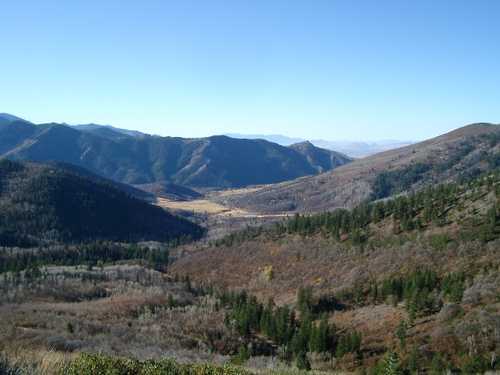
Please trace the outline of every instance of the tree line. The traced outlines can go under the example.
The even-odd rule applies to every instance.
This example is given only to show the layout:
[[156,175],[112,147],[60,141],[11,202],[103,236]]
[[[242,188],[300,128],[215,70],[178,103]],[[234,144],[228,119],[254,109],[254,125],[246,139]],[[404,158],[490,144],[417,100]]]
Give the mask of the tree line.
[[84,264],[91,266],[95,266],[100,263],[110,263],[125,260],[143,260],[151,267],[160,270],[166,269],[169,259],[169,249],[166,245],[160,248],[153,248],[145,246],[140,246],[136,244],[122,244],[102,241],[69,246],[41,248],[37,248],[28,250],[10,249],[5,249],[0,252],[0,273],[7,272],[17,272],[36,269],[44,265],[73,266]]

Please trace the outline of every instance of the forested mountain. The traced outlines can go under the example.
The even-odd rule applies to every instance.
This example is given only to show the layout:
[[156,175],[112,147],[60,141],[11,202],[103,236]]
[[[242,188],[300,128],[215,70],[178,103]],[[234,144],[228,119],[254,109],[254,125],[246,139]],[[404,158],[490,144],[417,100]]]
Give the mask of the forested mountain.
[[[130,184],[145,184],[163,181],[193,187],[239,187],[248,185],[273,183],[293,179],[331,169],[349,162],[350,158],[337,153],[312,147],[305,152],[262,140],[235,139],[224,136],[190,139],[144,135],[115,128],[92,125],[73,127],[54,123],[37,125],[21,120],[0,118],[0,156],[18,160],[47,161],[60,161],[84,167],[107,178]],[[314,158],[308,156],[314,154],[323,154],[320,163]]]
[[47,162],[46,165],[48,165],[77,174],[90,180],[96,183],[103,183],[111,186],[126,193],[131,196],[145,201],[152,202],[156,201],[156,196],[151,190],[151,192],[141,187],[135,187],[131,185],[111,180],[96,174],[82,167],[67,163],[61,162]]
[[321,212],[340,207],[351,208],[366,200],[385,198],[391,195],[416,190],[426,185],[449,181],[456,181],[494,168],[498,165],[500,157],[500,126],[491,124],[473,124],[429,140],[398,149],[385,152],[354,161],[329,172],[318,175],[266,186],[261,189],[221,198],[220,202],[233,206],[264,213],[299,212]]
[[73,168],[27,162],[20,163],[4,159],[0,161],[0,246],[30,246],[44,244],[93,241],[100,240],[134,241],[149,240],[167,241],[187,237],[198,238],[202,233],[202,229],[189,221],[173,216],[162,209],[135,198],[123,191],[116,188],[116,184],[80,171]]
[[[400,374],[414,373],[415,369],[429,373],[455,373],[472,374],[500,368],[497,358],[500,342],[497,333],[500,327],[498,298],[500,287],[498,248],[500,244],[500,171],[496,170],[461,183],[437,184],[411,194],[359,205],[352,210],[341,209],[314,215],[297,215],[272,226],[248,229],[228,236],[201,250],[186,252],[173,264],[171,271],[189,275],[192,280],[234,290],[247,290],[246,295],[235,295],[233,325],[249,336],[266,337],[278,344],[288,346],[296,363],[317,369],[328,368],[352,372],[369,367],[374,374],[386,374],[389,359]],[[316,330],[328,323],[324,328],[331,336],[320,346]],[[276,328],[297,318],[297,312],[301,323],[289,326],[291,331]],[[292,306],[292,310],[283,311],[283,306]],[[251,300],[247,295],[255,295],[258,299]]]

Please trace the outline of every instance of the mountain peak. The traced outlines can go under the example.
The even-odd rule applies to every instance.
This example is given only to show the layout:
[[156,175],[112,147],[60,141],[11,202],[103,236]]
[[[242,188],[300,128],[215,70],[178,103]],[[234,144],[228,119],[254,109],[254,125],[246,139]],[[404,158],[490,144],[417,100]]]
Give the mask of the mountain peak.
[[28,122],[28,121],[17,116],[11,114],[5,113],[0,113],[0,120],[2,120],[10,122],[20,121],[24,122]]
[[317,147],[313,145],[309,140],[305,140],[305,141],[298,142],[291,145],[288,147],[295,148],[313,148]]

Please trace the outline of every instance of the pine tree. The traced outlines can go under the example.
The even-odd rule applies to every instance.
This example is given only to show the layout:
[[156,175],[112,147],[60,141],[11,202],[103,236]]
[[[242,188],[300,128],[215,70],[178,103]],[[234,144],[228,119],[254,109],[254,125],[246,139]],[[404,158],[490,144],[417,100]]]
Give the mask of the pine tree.
[[308,314],[312,312],[312,288],[310,287],[300,287],[297,293],[297,305],[298,309],[302,315]]
[[309,314],[307,314],[302,318],[299,329],[296,332],[293,338],[292,343],[293,350],[297,355],[301,352],[307,352],[311,338],[312,328],[312,322]]
[[396,337],[399,339],[401,348],[403,349],[406,347],[407,327],[407,323],[403,320],[401,320],[396,330]]
[[413,373],[417,371],[419,367],[419,360],[418,351],[416,347],[414,347],[410,353],[408,359],[408,363],[407,367],[410,372]]
[[330,344],[331,339],[330,328],[326,316],[323,316],[318,326],[313,325],[311,332],[309,343],[309,348],[311,352],[317,352],[319,353],[328,351],[331,345]]

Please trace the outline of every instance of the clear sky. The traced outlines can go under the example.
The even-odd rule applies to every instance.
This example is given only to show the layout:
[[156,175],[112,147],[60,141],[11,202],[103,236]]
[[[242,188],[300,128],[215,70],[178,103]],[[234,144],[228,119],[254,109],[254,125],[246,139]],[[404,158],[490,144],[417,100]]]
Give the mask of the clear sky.
[[87,0],[83,1],[13,0],[0,2],[0,111],[15,114],[36,122],[101,123],[163,135],[198,136],[226,133],[278,133],[306,138],[367,140],[388,139],[420,140],[472,122],[500,122],[500,0],[343,1],[327,0],[237,0],[215,1]]

